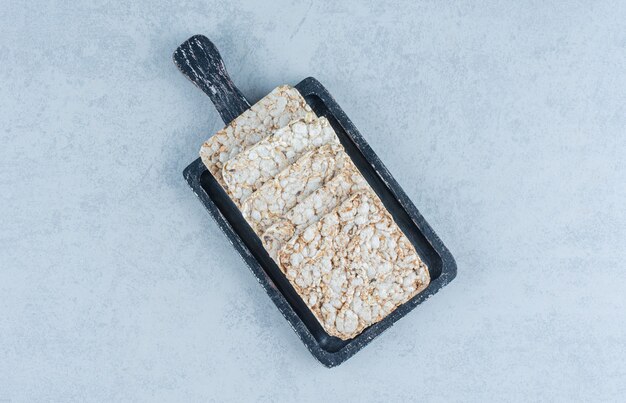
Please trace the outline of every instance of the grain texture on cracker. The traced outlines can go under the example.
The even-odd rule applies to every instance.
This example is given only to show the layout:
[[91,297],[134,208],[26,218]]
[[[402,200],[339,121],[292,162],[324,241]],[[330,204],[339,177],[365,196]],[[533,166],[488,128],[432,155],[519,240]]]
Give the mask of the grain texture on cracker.
[[279,265],[291,283],[328,333],[345,340],[357,335],[367,327],[381,320],[402,304],[424,289],[430,282],[428,270],[410,242],[394,221],[380,200],[371,189],[356,194],[345,201],[336,209],[289,241],[279,252]]
[[308,151],[312,150],[326,144],[339,144],[339,140],[330,124],[326,118],[314,118],[310,117],[295,121],[284,127],[250,147],[242,151],[225,163],[222,172],[223,179],[226,185],[227,192],[231,198],[238,205],[258,188]]
[[272,258],[277,259],[277,254],[280,248],[295,235],[299,235],[305,228],[321,219],[325,215],[334,209],[352,194],[369,187],[366,181],[353,163],[349,160],[343,171],[331,180],[288,211],[284,219],[270,226],[265,232],[261,238],[264,246]]
[[223,164],[247,147],[256,143],[278,129],[288,125],[291,121],[303,118],[309,115],[315,116],[300,93],[293,87],[285,85],[275,88],[272,92],[255,104],[223,129],[218,132],[203,144],[200,150],[200,157],[207,168],[220,184],[225,187],[222,175]]
[[285,213],[335,176],[345,165],[349,158],[341,145],[333,144],[328,144],[306,153],[297,161],[282,171],[274,178],[267,182],[243,202],[241,210],[244,217],[259,236],[271,225],[284,217]]

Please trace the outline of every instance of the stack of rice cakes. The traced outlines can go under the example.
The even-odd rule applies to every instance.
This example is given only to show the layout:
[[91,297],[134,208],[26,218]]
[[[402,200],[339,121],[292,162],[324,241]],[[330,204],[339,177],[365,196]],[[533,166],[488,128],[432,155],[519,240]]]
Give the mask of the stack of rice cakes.
[[347,340],[353,338],[369,326],[381,320],[398,307],[426,288],[430,280],[428,269],[404,234],[346,153],[327,119],[317,117],[296,89],[288,86],[280,86],[204,143],[200,152],[202,161],[238,207],[269,253],[328,334]]

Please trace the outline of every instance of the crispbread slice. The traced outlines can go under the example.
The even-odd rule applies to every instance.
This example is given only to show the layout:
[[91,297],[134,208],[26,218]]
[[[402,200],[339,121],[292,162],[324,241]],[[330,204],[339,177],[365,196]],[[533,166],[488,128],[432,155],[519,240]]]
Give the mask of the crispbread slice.
[[283,218],[285,213],[335,176],[345,165],[349,158],[340,144],[327,144],[305,154],[297,161],[283,170],[274,178],[263,185],[254,193],[243,202],[241,210],[244,217],[259,236],[272,224]]
[[337,208],[290,240],[279,252],[279,265],[291,283],[328,333],[345,340],[352,338],[369,326],[381,320],[399,306],[426,288],[430,280],[428,269],[410,242],[395,222],[373,190],[369,189],[358,193],[346,200]]
[[207,168],[220,184],[225,187],[222,177],[222,168],[224,163],[236,155],[245,148],[256,143],[290,122],[304,117],[308,115],[315,117],[315,115],[297,89],[284,85],[276,88],[262,99],[205,142],[200,149],[200,157]]
[[272,258],[276,260],[279,249],[294,236],[299,234],[309,225],[318,221],[323,216],[331,211],[352,194],[358,191],[365,189],[369,186],[366,181],[353,163],[349,160],[344,171],[314,192],[301,202],[294,206],[286,215],[284,219],[270,226],[264,233],[261,238],[264,246]]
[[225,163],[222,172],[223,179],[226,184],[226,190],[233,201],[238,205],[262,185],[286,167],[294,162],[306,152],[330,143],[339,144],[339,140],[327,119],[323,118],[305,118],[293,122],[250,147],[242,151],[230,160]]

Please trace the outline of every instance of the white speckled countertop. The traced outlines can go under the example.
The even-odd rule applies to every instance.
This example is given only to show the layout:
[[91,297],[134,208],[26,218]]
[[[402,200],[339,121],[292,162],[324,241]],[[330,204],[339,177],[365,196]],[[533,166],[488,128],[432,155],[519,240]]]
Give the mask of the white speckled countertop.
[[[191,2],[148,2],[5,3],[0,18],[0,401],[314,401],[319,400],[397,401],[620,400],[626,389],[626,2],[454,2],[340,2]],[[223,126],[209,99],[178,72],[171,60],[172,51],[196,32],[206,34],[219,48],[233,79],[252,102],[278,85],[314,75],[328,88],[456,257],[458,278],[343,365],[329,371],[313,359],[186,185],[181,172],[196,156],[201,142]]]

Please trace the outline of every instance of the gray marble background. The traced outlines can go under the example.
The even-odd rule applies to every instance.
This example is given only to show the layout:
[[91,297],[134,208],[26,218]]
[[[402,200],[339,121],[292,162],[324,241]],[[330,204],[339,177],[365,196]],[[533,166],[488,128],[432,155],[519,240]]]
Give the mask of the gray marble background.
[[[425,401],[622,400],[626,392],[626,3],[581,1],[407,2],[345,1],[201,2],[195,0],[150,2],[2,2],[0,22],[0,401]],[[250,100],[257,100],[276,86],[314,76],[326,85],[453,253],[459,266],[457,279],[342,366],[328,371],[312,358],[185,183],[180,171],[196,157],[200,143],[223,125],[209,100],[177,71],[170,56],[179,43],[196,33],[206,33],[218,46],[235,81]]]

